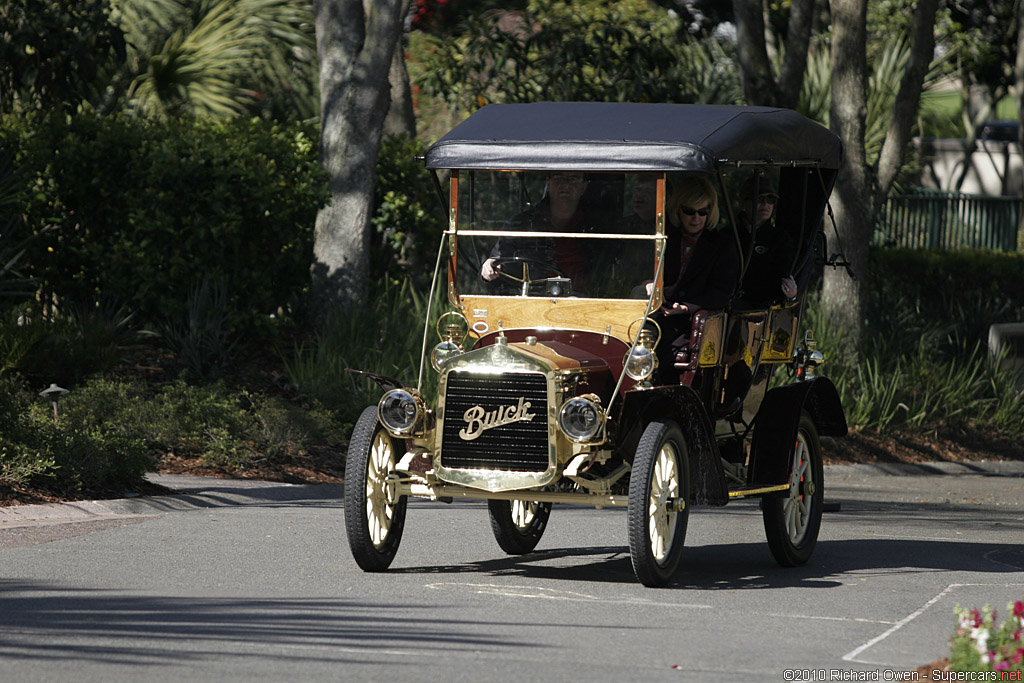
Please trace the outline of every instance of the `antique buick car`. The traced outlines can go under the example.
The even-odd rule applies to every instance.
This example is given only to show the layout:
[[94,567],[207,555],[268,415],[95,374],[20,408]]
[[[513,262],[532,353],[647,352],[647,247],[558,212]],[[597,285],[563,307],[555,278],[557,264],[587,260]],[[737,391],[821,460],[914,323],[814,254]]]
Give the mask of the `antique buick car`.
[[[429,311],[424,343],[417,387],[372,374],[385,393],[359,417],[351,438],[346,469],[345,519],[351,553],[362,570],[388,569],[400,545],[409,498],[486,500],[494,538],[506,554],[530,553],[541,539],[555,503],[625,508],[629,551],[636,578],[647,587],[669,583],[680,561],[691,505],[722,506],[738,498],[759,497],[769,549],[781,565],[806,563],[816,544],[822,514],[823,474],[820,436],[843,436],[848,428],[835,386],[814,371],[823,359],[799,324],[806,286],[825,249],[822,216],[839,167],[841,144],[831,132],[790,110],[752,107],[615,103],[535,103],[485,106],[433,145],[425,155],[448,218],[434,275],[435,288],[443,288],[449,311]],[[693,309],[682,333],[663,334],[666,289],[680,271],[680,229],[669,212],[674,187],[700,177],[717,190],[721,242],[731,251],[726,296],[719,309]],[[782,296],[775,285],[754,292],[743,276],[760,254],[739,199],[745,193],[775,206],[774,225],[786,237],[785,270],[797,287],[795,296]]]

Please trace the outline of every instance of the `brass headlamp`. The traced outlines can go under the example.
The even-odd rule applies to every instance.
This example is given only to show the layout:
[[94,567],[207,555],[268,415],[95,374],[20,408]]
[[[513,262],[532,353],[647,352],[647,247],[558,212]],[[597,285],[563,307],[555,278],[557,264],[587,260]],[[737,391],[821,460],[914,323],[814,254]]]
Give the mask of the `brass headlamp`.
[[[444,314],[438,319],[436,330],[441,341],[433,349],[430,356],[430,362],[435,371],[440,372],[444,364],[449,360],[464,353],[465,351],[463,344],[468,333],[469,325],[462,313],[451,311]],[[448,316],[454,316],[456,320],[449,321],[444,327],[444,332],[440,331],[442,323]]]
[[645,326],[640,330],[636,344],[624,357],[624,370],[627,375],[636,382],[636,388],[649,388],[653,386],[651,379],[658,366],[658,360],[655,349],[661,337],[660,328],[655,322],[649,320],[645,322],[651,324],[655,329]]

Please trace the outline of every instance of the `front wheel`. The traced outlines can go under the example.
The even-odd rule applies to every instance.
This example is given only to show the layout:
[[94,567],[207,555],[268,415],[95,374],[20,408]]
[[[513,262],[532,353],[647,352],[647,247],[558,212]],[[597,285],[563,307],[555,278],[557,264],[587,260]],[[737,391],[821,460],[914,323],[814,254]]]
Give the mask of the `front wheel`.
[[379,572],[388,568],[396,555],[402,536],[406,515],[407,497],[395,497],[394,488],[387,483],[387,476],[395,470],[401,442],[391,437],[379,422],[376,405],[364,409],[356,424],[351,437],[346,464],[344,505],[346,530],[351,552],[358,565],[366,572]]
[[542,502],[497,500],[488,500],[488,509],[492,531],[496,540],[503,551],[511,555],[519,555],[532,552],[540,541],[546,527],[551,511],[551,504]]
[[764,498],[762,507],[764,526],[769,547],[776,561],[783,566],[792,567],[806,563],[812,555],[817,539],[821,523],[823,496],[823,464],[819,437],[814,422],[805,411],[801,416],[791,458],[791,468],[788,492],[776,497]]
[[630,476],[627,517],[631,560],[636,577],[644,586],[661,587],[670,581],[679,564],[687,526],[689,510],[689,467],[685,441],[679,427],[672,421],[653,421],[646,427],[637,447]]

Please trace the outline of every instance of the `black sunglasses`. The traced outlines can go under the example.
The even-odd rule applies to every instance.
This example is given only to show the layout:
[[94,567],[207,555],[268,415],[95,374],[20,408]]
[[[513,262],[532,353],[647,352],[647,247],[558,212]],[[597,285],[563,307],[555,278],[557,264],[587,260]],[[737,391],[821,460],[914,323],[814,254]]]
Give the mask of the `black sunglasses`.
[[775,204],[778,199],[777,195],[773,194],[761,194],[758,199],[758,203]]
[[698,215],[703,217],[708,216],[711,211],[711,207],[707,207],[700,209],[694,209],[690,207],[685,206],[681,206],[680,209],[685,215],[689,216],[693,216]]

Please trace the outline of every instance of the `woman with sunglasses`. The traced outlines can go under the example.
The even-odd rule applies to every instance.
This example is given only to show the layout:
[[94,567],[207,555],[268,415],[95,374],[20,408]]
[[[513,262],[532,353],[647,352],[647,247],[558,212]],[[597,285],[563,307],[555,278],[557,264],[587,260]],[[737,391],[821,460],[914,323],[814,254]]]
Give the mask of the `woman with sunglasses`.
[[[766,306],[781,300],[794,301],[799,289],[791,272],[794,249],[790,236],[771,220],[779,197],[769,179],[751,177],[741,185],[739,195],[742,223],[747,229],[740,234],[744,237],[743,251],[748,254],[750,261],[744,276],[741,298],[748,304],[759,307]],[[755,216],[752,229],[749,216]]]
[[739,279],[739,267],[735,245],[730,235],[716,229],[719,217],[717,192],[711,182],[704,176],[686,175],[670,186],[666,212],[669,221],[664,270],[665,306],[652,316],[662,330],[662,340],[657,350],[663,381],[667,383],[679,378],[673,369],[675,350],[685,344],[689,336],[693,312],[702,309],[722,309],[728,304]]

